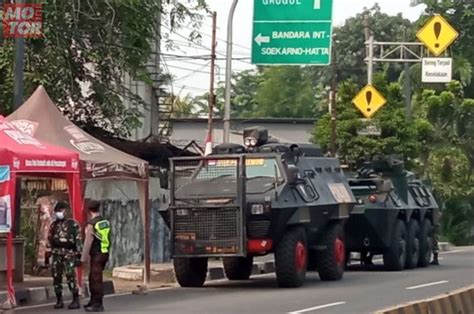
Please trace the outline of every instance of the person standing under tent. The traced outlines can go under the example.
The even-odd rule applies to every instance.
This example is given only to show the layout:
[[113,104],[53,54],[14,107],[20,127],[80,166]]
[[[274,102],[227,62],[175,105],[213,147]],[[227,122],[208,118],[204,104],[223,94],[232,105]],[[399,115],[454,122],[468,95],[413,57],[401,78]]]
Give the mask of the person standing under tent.
[[79,296],[79,291],[76,279],[75,271],[75,267],[79,266],[80,260],[80,253],[82,250],[82,238],[80,226],[74,219],[66,219],[66,210],[68,207],[67,203],[60,201],[55,205],[54,212],[55,220],[51,225],[48,238],[51,247],[52,261],[52,272],[54,289],[57,301],[53,309],[59,309],[64,307],[62,291],[62,278],[64,272],[66,277],[68,286],[72,294],[73,298],[72,302],[68,306],[69,309],[80,309]]
[[90,215],[90,219],[85,229],[85,243],[81,260],[83,264],[89,262],[90,266],[89,275],[89,284],[91,297],[89,303],[85,306],[85,310],[89,312],[100,312],[104,311],[103,300],[103,272],[109,257],[110,245],[110,222],[102,217],[100,214],[100,202],[92,201],[88,206]]

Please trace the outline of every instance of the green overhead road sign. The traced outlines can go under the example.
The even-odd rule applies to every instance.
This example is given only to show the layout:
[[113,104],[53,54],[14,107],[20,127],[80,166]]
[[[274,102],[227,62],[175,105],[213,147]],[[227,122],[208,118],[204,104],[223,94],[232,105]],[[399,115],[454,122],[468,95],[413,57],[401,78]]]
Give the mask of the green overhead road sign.
[[259,64],[275,65],[279,64],[286,65],[326,65],[330,64],[332,31],[332,0],[254,0],[254,13],[252,47],[252,63]]

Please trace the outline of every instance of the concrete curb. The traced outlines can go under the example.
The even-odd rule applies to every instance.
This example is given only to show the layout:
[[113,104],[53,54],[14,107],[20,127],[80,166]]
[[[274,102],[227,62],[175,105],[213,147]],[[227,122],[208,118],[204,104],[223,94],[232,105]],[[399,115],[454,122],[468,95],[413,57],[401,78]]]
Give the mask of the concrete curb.
[[[126,267],[121,267],[116,270],[113,270],[113,277],[115,278],[128,280],[143,281],[143,271],[137,271],[138,269],[134,268],[130,268],[130,273],[128,273]],[[152,269],[152,279],[155,281],[161,281],[169,283],[174,283],[176,282],[173,268],[169,268],[171,269],[155,270]],[[275,268],[274,261],[269,261],[267,262],[254,262],[252,269],[252,275],[265,274],[271,273],[275,272]],[[226,278],[225,273],[223,266],[210,266],[208,270],[207,280],[218,280]]]
[[388,308],[375,312],[375,314],[407,314],[418,313],[422,314],[435,313],[449,314],[468,313],[474,313],[474,285],[472,285],[467,287],[460,289],[441,295],[431,298],[409,303],[404,304]]
[[[18,306],[24,306],[36,304],[47,303],[47,301],[54,300],[55,296],[54,290],[52,286],[47,286],[43,287],[36,287],[20,289],[15,290],[15,295]],[[104,294],[107,295],[114,294],[115,292],[113,281],[104,281]],[[0,294],[0,313],[2,313],[2,305],[7,299],[7,292],[3,290]],[[83,282],[82,295],[85,298],[89,297],[89,286],[87,282]],[[72,297],[68,287],[65,283],[63,286],[63,295],[65,299],[69,299]]]
[[439,250],[440,252],[444,252],[451,251],[452,250],[454,246],[451,244],[447,242],[440,242],[438,244]]

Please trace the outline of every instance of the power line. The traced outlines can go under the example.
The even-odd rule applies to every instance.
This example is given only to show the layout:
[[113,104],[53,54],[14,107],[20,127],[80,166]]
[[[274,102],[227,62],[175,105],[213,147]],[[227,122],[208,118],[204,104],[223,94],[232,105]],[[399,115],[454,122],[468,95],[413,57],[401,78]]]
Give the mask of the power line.
[[[193,30],[193,29],[187,26],[184,26],[184,28],[188,28],[186,29],[194,31],[199,34],[207,37],[212,38],[212,36],[206,33]],[[233,46],[234,45],[237,47],[239,47],[250,51],[251,49],[250,47],[244,46],[233,42]],[[228,40],[217,37],[218,41],[221,41],[227,44],[227,41]]]
[[174,81],[177,81],[182,80],[191,76],[194,75],[194,74],[208,66],[209,66],[210,62],[209,62],[205,64],[201,67],[195,70],[194,70],[187,74],[181,77],[174,79]]
[[[186,42],[184,41],[177,40],[173,40],[173,43],[179,43],[179,44],[175,46],[183,47],[187,47],[185,48],[191,47],[195,49],[210,51],[210,48],[207,48],[203,46],[201,46],[191,41]],[[233,54],[244,56],[248,56],[249,54],[248,52],[238,51],[237,51]],[[218,51],[219,54],[224,54],[226,53],[222,51]],[[193,47],[193,45],[196,46],[198,47]]]
[[[189,41],[189,38],[185,37],[185,36],[173,31],[170,27],[167,26],[162,24],[161,26],[178,36],[186,40],[187,41]],[[203,47],[207,50],[209,49],[209,48],[202,45],[198,43],[195,43],[196,46]],[[235,60],[239,62],[251,64],[250,62],[242,60]],[[217,53],[217,54],[222,56],[225,57],[227,56],[224,53],[218,52]]]
[[187,85],[176,85],[176,87],[186,89],[196,90],[199,91],[203,91],[207,92],[209,90],[205,88],[198,87]]

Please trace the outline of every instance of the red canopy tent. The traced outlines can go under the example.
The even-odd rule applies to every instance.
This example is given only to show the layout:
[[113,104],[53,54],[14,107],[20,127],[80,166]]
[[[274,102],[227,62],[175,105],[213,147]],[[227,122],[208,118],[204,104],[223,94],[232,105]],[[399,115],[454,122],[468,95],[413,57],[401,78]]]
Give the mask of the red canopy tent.
[[[12,226],[15,215],[15,198],[16,178],[23,176],[63,178],[67,180],[69,190],[70,202],[74,219],[81,223],[83,217],[82,213],[83,205],[80,182],[79,159],[78,153],[68,150],[64,148],[44,143],[22,132],[13,125],[0,116],[0,199],[5,207],[8,214],[5,225]],[[7,245],[7,275],[8,297],[9,302],[13,305],[16,303],[13,282],[13,254],[12,250],[13,242],[13,230],[8,228]]]
[[148,167],[148,162],[125,153],[106,144],[82,130],[67,119],[50,98],[43,86],[39,86],[35,92],[17,110],[7,117],[8,121],[24,132],[39,140],[76,151],[79,155],[79,165],[81,172],[82,193],[85,193],[87,183],[91,180],[132,180],[136,182],[144,230],[144,281],[145,287],[149,282],[151,270],[150,265],[151,261],[150,242],[150,208],[148,200],[148,180],[149,176]]

